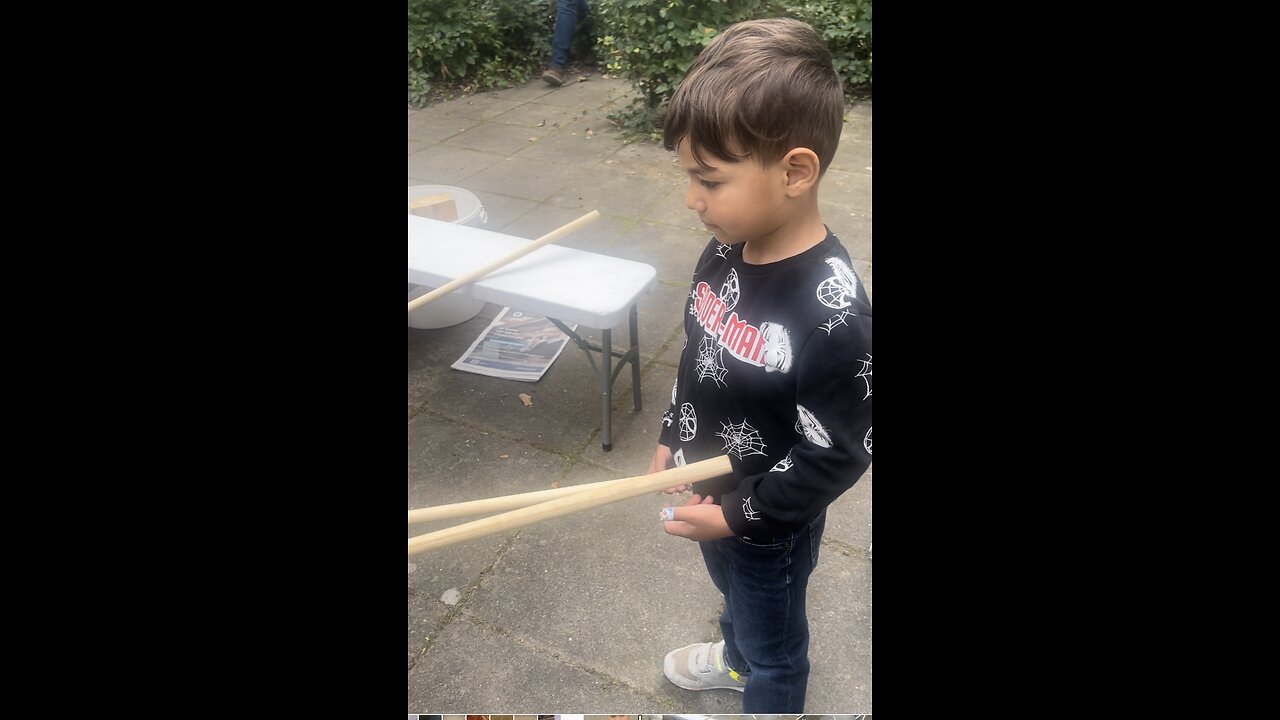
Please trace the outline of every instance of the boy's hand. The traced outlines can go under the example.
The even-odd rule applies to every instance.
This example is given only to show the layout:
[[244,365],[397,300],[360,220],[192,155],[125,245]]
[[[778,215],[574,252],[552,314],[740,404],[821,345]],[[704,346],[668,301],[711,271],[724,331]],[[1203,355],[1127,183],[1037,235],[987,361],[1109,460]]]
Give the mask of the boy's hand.
[[[669,447],[659,443],[656,447],[653,455],[650,460],[648,469],[646,474],[652,474],[675,467],[673,455]],[[663,490],[662,492],[669,494],[683,492],[690,487],[687,485],[678,485]]]
[[695,493],[684,506],[671,508],[674,520],[663,521],[663,529],[669,534],[697,541],[707,541],[732,536],[733,532],[727,525],[719,505],[713,504],[710,496],[702,498]]

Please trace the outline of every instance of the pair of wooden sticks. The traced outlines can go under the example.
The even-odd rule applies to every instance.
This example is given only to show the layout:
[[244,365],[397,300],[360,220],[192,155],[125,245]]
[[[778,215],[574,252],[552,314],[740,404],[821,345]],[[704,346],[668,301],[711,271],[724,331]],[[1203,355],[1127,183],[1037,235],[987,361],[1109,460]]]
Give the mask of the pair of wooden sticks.
[[408,539],[408,556],[460,542],[486,536],[673,487],[731,474],[732,469],[728,456],[718,457],[656,473],[594,483],[412,510],[408,513],[408,524],[493,512],[500,514]]

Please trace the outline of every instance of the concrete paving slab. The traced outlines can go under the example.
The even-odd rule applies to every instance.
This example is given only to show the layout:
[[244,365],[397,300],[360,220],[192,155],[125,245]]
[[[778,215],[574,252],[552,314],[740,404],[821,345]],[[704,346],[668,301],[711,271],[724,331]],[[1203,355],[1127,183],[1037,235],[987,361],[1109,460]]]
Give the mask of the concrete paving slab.
[[830,169],[860,174],[871,174],[873,165],[872,158],[872,145],[870,141],[854,139],[856,134],[846,131],[843,136],[832,162]]
[[559,207],[597,209],[604,213],[634,218],[639,218],[648,214],[649,208],[668,190],[661,184],[629,171],[596,165],[576,168],[568,175],[573,180],[545,199],[545,203]]
[[[498,629],[462,619],[449,624],[431,649],[408,674],[408,713],[474,712],[478,709],[501,709],[505,711],[537,713],[569,708],[607,712],[619,708],[637,708],[651,705],[649,698],[632,690],[621,683],[560,659],[550,652],[522,638],[505,634]],[[536,595],[520,591],[531,610],[538,607]]]
[[[672,367],[678,367],[679,357],[687,340],[683,329],[683,325],[672,325],[672,335],[667,345],[653,360],[653,362]],[[686,284],[681,291],[687,292],[688,287]]]
[[[579,231],[573,233],[557,241],[558,245],[608,255],[613,255],[611,249],[622,236],[637,223],[634,219],[605,214],[602,212],[601,217]],[[597,208],[584,207],[573,211],[579,216]]]
[[542,103],[580,109],[600,107],[610,100],[618,97],[618,89],[620,85],[627,85],[626,81],[620,80],[605,80],[594,77],[586,81],[575,80],[539,98],[538,101]]
[[853,548],[864,557],[872,542],[872,471],[870,467],[865,474],[845,493],[829,506],[829,517],[828,524],[824,532],[824,541],[833,541],[841,544],[844,551]]
[[675,158],[675,153],[666,150],[659,145],[641,141],[635,141],[621,147],[609,159],[629,172],[635,172],[659,180],[665,180],[670,183],[668,188],[672,190],[683,187],[688,179]]
[[872,213],[872,179],[870,174],[849,172],[843,171],[833,168],[826,173],[821,184],[820,197],[824,195],[834,199],[838,199],[840,205],[848,208],[852,211]]
[[493,91],[489,94],[498,99],[521,103],[535,101],[556,90],[539,79],[535,79],[525,84],[516,87]]
[[516,106],[509,110],[492,118],[492,122],[517,126],[531,130],[530,134],[549,134],[567,125],[573,120],[581,116],[581,111],[574,108],[535,102],[528,102]]
[[838,237],[849,253],[851,258],[869,261],[872,256],[872,222],[870,214],[857,212],[845,206],[819,200],[819,206],[824,222]]
[[520,106],[524,101],[509,98],[501,97],[494,93],[478,93],[472,96],[462,97],[432,107],[438,108],[441,113],[451,117],[478,120],[488,120],[508,112],[514,108]]
[[[597,380],[581,350],[570,344],[538,383],[524,383],[454,370],[439,374],[425,391],[427,408],[448,408],[448,415],[466,424],[503,435],[515,441],[567,455],[578,454],[601,425],[601,397]],[[630,392],[630,382],[621,377],[615,387],[615,393]],[[521,392],[532,397],[533,407],[525,407],[518,397]]]
[[579,129],[560,128],[545,134],[542,139],[520,151],[518,156],[523,159],[539,160],[561,166],[592,165],[606,158],[617,151],[617,143],[594,135],[588,136]]
[[462,181],[489,167],[499,164],[506,159],[503,155],[479,151],[458,147],[437,144],[408,156],[408,176],[421,182],[409,184],[445,184],[462,186],[474,192],[473,187],[460,185]]
[[454,371],[450,367],[465,351],[473,340],[484,330],[502,308],[497,305],[487,302],[480,312],[470,320],[450,327],[433,329],[407,328],[408,370],[408,408],[411,413],[428,400],[435,385],[444,374]]
[[457,134],[442,142],[446,145],[509,155],[525,148],[530,144],[529,138],[536,136],[526,128],[494,122],[484,122],[463,133]]
[[[419,414],[408,421],[408,509],[543,489],[551,485],[529,479],[557,476],[566,465],[564,459],[484,433],[460,434],[454,424],[426,414]],[[411,668],[445,618],[457,607],[441,600],[449,592],[467,595],[478,578],[494,562],[501,547],[512,532],[415,555],[408,558],[408,661]],[[463,520],[445,520],[408,526],[408,538],[448,527]]]
[[409,139],[407,144],[408,150],[408,155],[411,155],[433,144],[434,141]]
[[482,120],[459,116],[447,112],[440,106],[433,106],[408,117],[408,139],[436,142],[443,140],[480,124]]
[[521,217],[537,206],[535,202],[529,200],[481,190],[472,190],[483,206],[488,217],[488,222],[475,226],[488,230],[503,232]]
[[[537,203],[532,209],[512,223],[505,232],[522,237],[537,238],[574,220],[589,212],[589,209],[568,209]],[[596,246],[603,248],[613,241],[606,242],[602,238],[607,236],[607,231],[603,232],[597,227],[605,220],[602,218],[568,235],[561,241],[569,247],[576,247],[580,249],[592,249]]]
[[[691,232],[707,234],[705,229],[697,218],[697,213],[686,206],[685,201],[687,193],[687,185],[683,182],[671,181],[671,190],[666,194],[658,199],[650,208],[644,220],[654,223],[667,225]],[[690,276],[693,269],[690,265]]]
[[820,552],[819,561],[811,576],[807,602],[807,613],[810,624],[810,653],[811,673],[804,712],[825,713],[872,713],[872,654],[871,561],[852,555],[846,557],[824,545]]
[[550,171],[546,162],[515,157],[507,157],[502,162],[493,164],[480,172],[468,178],[467,188],[473,190],[486,190],[520,198],[541,202],[564,187],[570,181],[563,174]]

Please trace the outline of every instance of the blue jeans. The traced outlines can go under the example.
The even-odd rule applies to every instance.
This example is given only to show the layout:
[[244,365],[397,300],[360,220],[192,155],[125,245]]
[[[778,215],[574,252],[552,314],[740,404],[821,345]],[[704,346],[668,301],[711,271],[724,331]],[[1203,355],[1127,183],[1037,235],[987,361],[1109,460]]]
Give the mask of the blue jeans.
[[810,667],[808,657],[809,631],[805,610],[807,582],[817,562],[826,515],[825,511],[807,527],[783,536],[746,540],[735,536],[699,544],[714,584],[724,596],[725,607],[720,620],[728,665],[748,680],[743,695],[743,713],[803,713]]
[[567,64],[570,50],[577,25],[589,15],[589,8],[586,0],[557,0],[557,13],[553,38],[552,54],[550,65],[555,68],[564,69]]

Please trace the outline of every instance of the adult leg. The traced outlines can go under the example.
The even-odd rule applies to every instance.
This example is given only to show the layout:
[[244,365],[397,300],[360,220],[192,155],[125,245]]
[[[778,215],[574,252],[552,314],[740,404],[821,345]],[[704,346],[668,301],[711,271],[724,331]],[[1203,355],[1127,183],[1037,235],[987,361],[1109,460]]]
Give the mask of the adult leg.
[[566,67],[573,39],[578,23],[587,16],[588,10],[585,0],[557,0],[557,13],[553,38],[552,51],[550,67],[562,70]]

